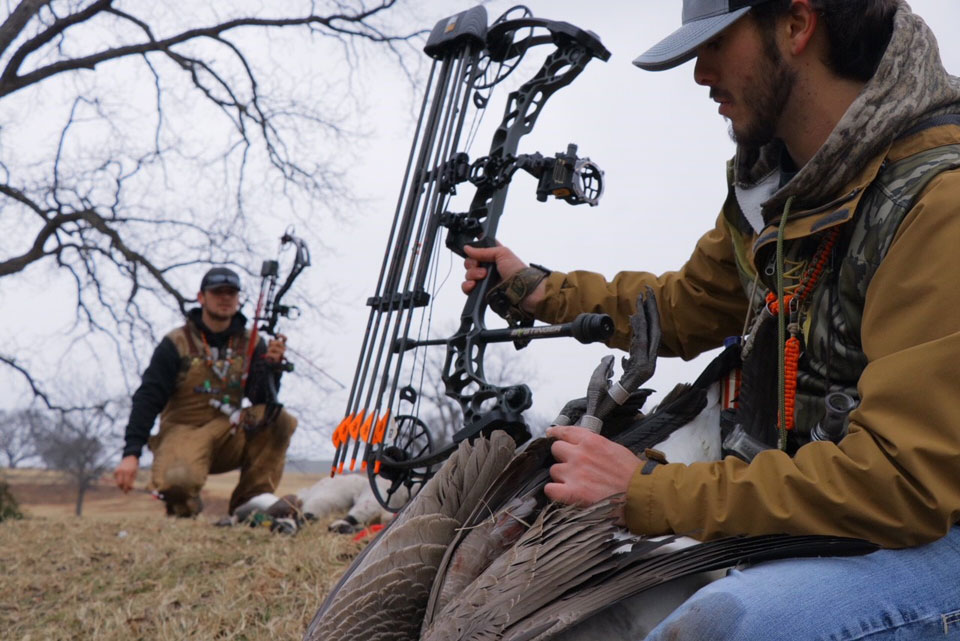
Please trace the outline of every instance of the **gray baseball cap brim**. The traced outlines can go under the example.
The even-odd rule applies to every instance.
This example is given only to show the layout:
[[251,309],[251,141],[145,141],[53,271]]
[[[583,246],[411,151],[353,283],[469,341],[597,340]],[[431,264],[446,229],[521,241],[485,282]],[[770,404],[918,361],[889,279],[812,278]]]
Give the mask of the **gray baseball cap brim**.
[[633,60],[633,64],[643,69],[651,71],[660,71],[673,68],[695,57],[697,48],[713,38],[735,22],[749,11],[751,7],[747,6],[730,12],[689,21],[664,39]]

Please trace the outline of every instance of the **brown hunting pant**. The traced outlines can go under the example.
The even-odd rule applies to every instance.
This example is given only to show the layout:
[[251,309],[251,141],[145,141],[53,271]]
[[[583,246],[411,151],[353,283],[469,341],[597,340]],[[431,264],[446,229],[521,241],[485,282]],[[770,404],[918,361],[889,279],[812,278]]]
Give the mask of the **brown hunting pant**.
[[[257,432],[251,434],[240,428],[232,430],[227,416],[219,416],[200,426],[171,423],[162,424],[159,434],[150,439],[149,446],[154,455],[151,487],[162,494],[169,514],[180,516],[194,516],[201,510],[200,491],[209,475],[240,469],[240,479],[230,498],[229,511],[231,515],[237,507],[259,494],[274,492],[282,477],[287,449],[298,420],[282,409],[278,418]],[[258,405],[247,409],[248,414],[256,420],[263,415],[264,405]]]

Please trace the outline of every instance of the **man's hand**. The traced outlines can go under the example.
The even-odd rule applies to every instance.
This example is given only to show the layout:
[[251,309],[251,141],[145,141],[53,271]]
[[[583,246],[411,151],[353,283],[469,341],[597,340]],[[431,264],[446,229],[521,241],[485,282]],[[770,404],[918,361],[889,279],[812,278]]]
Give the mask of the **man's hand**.
[[[465,279],[461,286],[462,291],[466,294],[470,293],[479,281],[486,277],[488,269],[481,264],[494,263],[501,278],[505,280],[528,266],[508,248],[498,243],[498,247],[484,248],[476,248],[464,245],[464,250],[468,257],[464,260],[465,274]],[[521,306],[527,311],[532,313],[539,301],[543,298],[545,291],[545,284],[541,282],[535,290],[522,301]]]
[[[547,431],[546,435],[557,439],[551,447],[551,453],[558,462],[549,468],[552,481],[544,487],[546,497],[565,504],[590,505],[614,495],[627,492],[631,478],[642,461],[630,450],[585,428],[576,426],[552,426]],[[615,516],[621,520],[623,516],[621,507]]]
[[121,462],[114,471],[114,477],[117,487],[125,493],[129,492],[133,487],[137,474],[139,466],[139,460],[137,456],[133,455],[128,455],[121,460]]
[[501,279],[506,279],[527,266],[524,262],[520,259],[508,248],[498,243],[498,247],[478,248],[464,245],[464,250],[468,257],[464,260],[465,272],[465,279],[461,286],[462,292],[467,293],[473,290],[477,282],[486,277],[488,269],[480,263],[495,263]]
[[269,341],[264,357],[266,360],[278,363],[282,361],[284,357],[286,346],[286,335],[278,334],[276,338]]

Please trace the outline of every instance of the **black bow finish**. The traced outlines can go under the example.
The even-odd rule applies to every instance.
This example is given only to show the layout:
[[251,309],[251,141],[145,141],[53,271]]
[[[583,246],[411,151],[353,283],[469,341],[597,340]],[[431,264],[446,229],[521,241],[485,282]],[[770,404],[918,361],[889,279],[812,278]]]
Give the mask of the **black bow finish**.
[[[575,144],[552,157],[516,153],[521,138],[531,131],[551,94],[571,83],[594,57],[606,61],[610,55],[595,35],[564,22],[534,18],[522,7],[511,9],[488,28],[485,8],[479,6],[436,23],[424,51],[434,59],[375,295],[366,302],[371,309],[345,416],[333,435],[337,450],[331,475],[343,471],[348,456],[354,470],[361,441],[367,444],[360,464],[373,476],[379,475],[394,481],[385,497],[373,482],[371,486],[386,508],[395,489],[427,480],[435,467],[455,450],[458,443],[502,428],[519,443],[531,436],[521,414],[533,403],[530,389],[524,384],[497,386],[485,380],[483,361],[487,343],[513,340],[519,349],[534,337],[574,336],[583,342],[607,339],[614,329],[608,316],[590,315],[564,325],[486,330],[487,293],[500,281],[495,269],[488,265],[488,276],[468,295],[455,335],[443,339],[421,340],[414,336],[430,318],[425,313],[436,278],[435,243],[442,227],[447,229],[446,247],[463,257],[465,245],[492,247],[512,176],[521,169],[539,179],[536,197],[543,202],[550,194],[573,204],[596,204],[603,191],[603,173],[588,159],[577,157]],[[458,402],[463,412],[463,427],[453,435],[453,442],[434,451],[430,429],[417,415],[418,396],[414,384],[402,385],[404,355],[418,347],[445,345],[443,376],[446,395]],[[527,51],[539,45],[553,45],[537,74],[508,96],[506,108],[487,155],[472,162],[462,148],[468,115],[484,111],[492,88],[512,72]],[[467,212],[448,212],[449,201],[464,181],[477,188]],[[400,402],[412,403],[413,411],[397,413]]]
[[[278,336],[277,327],[280,316],[294,320],[300,316],[299,307],[281,304],[282,299],[290,289],[293,283],[303,270],[311,264],[309,250],[304,240],[294,235],[291,228],[280,237],[280,252],[287,245],[293,245],[295,249],[294,259],[286,278],[281,286],[277,289],[279,278],[279,259],[264,260],[261,267],[261,283],[257,306],[252,321],[252,330],[246,353],[243,382],[244,388],[248,378],[260,332],[273,337]],[[262,419],[249,429],[256,431],[276,418],[283,406],[278,400],[278,393],[275,373],[280,371],[291,372],[294,368],[293,363],[285,360],[278,363],[269,363],[265,361],[259,365],[267,369],[262,378],[266,386],[266,408]]]

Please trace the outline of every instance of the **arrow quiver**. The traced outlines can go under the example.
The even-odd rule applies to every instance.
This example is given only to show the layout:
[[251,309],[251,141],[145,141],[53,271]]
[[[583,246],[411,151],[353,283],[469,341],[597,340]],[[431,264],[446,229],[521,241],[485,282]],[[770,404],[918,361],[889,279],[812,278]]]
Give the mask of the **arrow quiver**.
[[[487,382],[483,366],[485,347],[490,342],[513,341],[519,349],[534,337],[573,336],[584,342],[608,339],[614,327],[609,317],[589,314],[565,325],[487,330],[484,320],[488,292],[501,280],[491,264],[487,276],[467,297],[456,332],[447,338],[429,338],[430,303],[437,279],[438,235],[445,229],[445,247],[463,257],[465,245],[492,247],[510,183],[519,169],[537,178],[536,198],[542,202],[552,195],[569,203],[596,205],[603,191],[603,172],[587,158],[578,158],[576,144],[555,155],[517,154],[520,139],[531,131],[551,94],[573,81],[593,58],[608,59],[609,53],[595,35],[564,22],[535,18],[522,6],[510,10],[488,27],[486,10],[481,5],[437,22],[423,50],[433,60],[375,293],[367,302],[370,312],[345,415],[333,436],[336,452],[331,475],[356,467],[361,441],[365,446],[360,462],[379,501],[390,510],[402,507],[390,501],[397,489],[427,481],[435,467],[454,451],[460,441],[504,429],[520,444],[531,436],[521,414],[532,405],[532,391],[524,384],[501,386]],[[465,150],[494,87],[515,70],[528,50],[545,47],[548,55],[534,76],[508,95],[504,114],[487,154],[472,161]],[[421,416],[418,390],[426,377],[424,347],[446,346],[442,378],[445,395],[462,410],[462,424],[452,430],[452,442],[435,446],[436,433]],[[449,212],[451,199],[463,183],[469,183],[476,189],[467,212]],[[377,474],[393,482],[384,495],[373,481]]]

